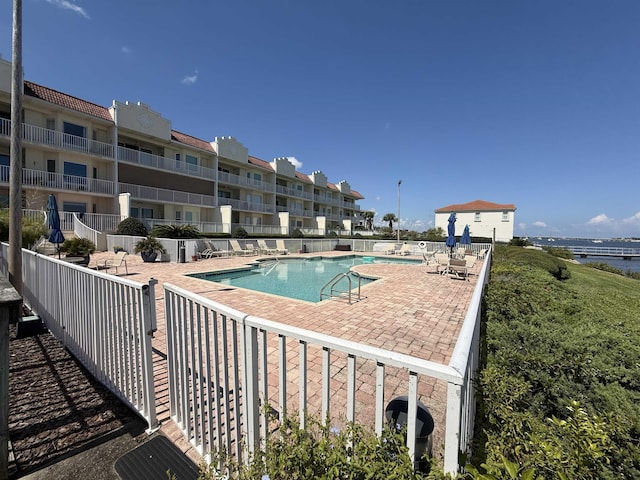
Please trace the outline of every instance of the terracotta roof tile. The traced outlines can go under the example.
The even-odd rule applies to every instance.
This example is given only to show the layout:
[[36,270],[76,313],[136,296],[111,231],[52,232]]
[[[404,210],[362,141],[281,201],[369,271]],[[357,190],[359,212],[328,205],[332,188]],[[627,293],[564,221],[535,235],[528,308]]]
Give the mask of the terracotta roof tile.
[[171,132],[171,139],[180,143],[194,147],[213,153],[216,153],[211,143],[205,141],[189,135],[173,130]]
[[249,155],[248,158],[248,162],[253,165],[266,169],[273,171],[273,167],[270,163],[256,157]]
[[515,204],[499,204],[481,200],[474,200],[474,201],[462,204],[455,204],[440,208],[435,210],[435,213],[462,212],[477,211],[493,211],[516,210]]
[[86,114],[91,115],[104,120],[113,121],[108,109],[98,105],[58,91],[34,83],[29,81],[24,81],[24,94],[31,97],[37,98],[50,103]]
[[312,183],[312,182],[309,176],[306,174],[299,172],[296,171],[295,173],[295,177],[303,181],[310,183]]

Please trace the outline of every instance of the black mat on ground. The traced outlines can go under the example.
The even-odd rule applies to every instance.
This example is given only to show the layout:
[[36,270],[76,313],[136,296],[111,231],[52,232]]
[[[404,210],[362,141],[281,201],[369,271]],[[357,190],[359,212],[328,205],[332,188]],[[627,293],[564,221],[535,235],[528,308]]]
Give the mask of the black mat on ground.
[[119,476],[124,480],[155,479],[166,479],[168,469],[178,480],[197,480],[199,473],[198,467],[178,448],[164,436],[158,435],[117,460],[115,464],[115,469]]

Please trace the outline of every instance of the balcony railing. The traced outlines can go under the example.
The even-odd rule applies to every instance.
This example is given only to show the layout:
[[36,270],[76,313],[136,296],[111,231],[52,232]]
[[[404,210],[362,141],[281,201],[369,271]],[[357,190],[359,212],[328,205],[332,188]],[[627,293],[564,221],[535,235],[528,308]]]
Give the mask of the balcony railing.
[[[28,143],[47,146],[61,150],[77,152],[105,158],[113,159],[113,145],[108,143],[101,142],[49,129],[27,124],[22,124],[23,138],[23,142]],[[7,119],[0,119],[0,136],[10,136],[11,128],[11,121]]]
[[245,177],[238,175],[220,171],[218,171],[218,181],[222,184],[228,184],[235,185],[251,189],[269,192],[274,192],[274,186],[272,183]]
[[170,190],[125,183],[119,183],[119,193],[130,193],[133,198],[154,201],[164,203],[187,204],[208,207],[215,207],[215,197],[211,196],[181,191]]
[[199,165],[195,165],[173,159],[160,156],[136,150],[123,147],[118,147],[118,160],[143,166],[170,171],[187,175],[195,176],[212,180],[216,180],[216,170]]
[[311,200],[312,198],[312,194],[308,192],[302,191],[284,186],[276,185],[276,193],[304,199]]
[[[95,194],[114,195],[114,181],[95,179],[90,178],[42,171],[29,169],[22,169],[22,183],[23,187],[30,187],[41,188],[49,190],[58,190],[80,192],[85,192]],[[0,183],[9,183],[9,166],[0,166]]]
[[222,197],[218,197],[218,205],[231,205],[234,209],[253,212],[264,213],[274,213],[274,208],[271,204],[257,203],[250,203],[250,202],[233,199],[226,198]]

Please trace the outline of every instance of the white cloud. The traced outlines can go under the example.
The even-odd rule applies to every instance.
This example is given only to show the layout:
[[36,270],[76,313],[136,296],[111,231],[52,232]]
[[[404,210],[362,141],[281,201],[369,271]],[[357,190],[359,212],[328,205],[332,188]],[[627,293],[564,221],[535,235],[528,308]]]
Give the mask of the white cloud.
[[545,222],[541,221],[537,221],[533,223],[533,226],[542,228],[546,228],[547,226],[547,224]]
[[90,17],[84,8],[77,5],[74,0],[46,0],[47,2],[64,9],[70,10],[82,16],[87,19],[90,19]]
[[288,156],[290,157],[286,157],[295,167],[298,170],[302,167],[303,163],[298,160],[294,157],[292,156]]
[[622,220],[623,223],[631,224],[635,224],[640,225],[640,211],[631,216]]
[[601,225],[605,225],[613,223],[616,220],[611,218],[607,217],[607,215],[603,213],[596,216],[590,219],[587,223],[587,225],[594,225],[598,226]]
[[525,230],[527,226],[527,224],[522,222],[521,221],[518,225],[518,228],[521,230]]
[[192,75],[188,75],[184,77],[181,83],[184,84],[193,84],[197,82],[198,76],[198,70],[195,70],[194,74]]
[[376,196],[375,199],[376,201],[380,201],[381,200],[381,196]]
[[132,49],[131,48],[127,46],[124,46],[121,48],[121,52],[127,55],[132,53]]

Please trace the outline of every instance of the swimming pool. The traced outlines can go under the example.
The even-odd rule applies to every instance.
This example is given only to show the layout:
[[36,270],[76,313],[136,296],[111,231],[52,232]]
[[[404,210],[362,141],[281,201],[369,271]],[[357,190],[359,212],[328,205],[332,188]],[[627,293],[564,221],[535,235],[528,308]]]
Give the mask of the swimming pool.
[[[352,255],[340,257],[321,257],[297,258],[262,261],[248,268],[239,270],[190,274],[189,276],[223,284],[312,302],[318,302],[320,298],[320,292],[323,286],[339,273],[347,272],[353,266],[368,263],[388,263],[421,264],[419,260],[379,257],[367,257]],[[363,277],[361,286],[376,280],[376,279]],[[346,280],[340,286],[342,290],[346,290],[348,286]],[[356,287],[357,281],[351,286]]]

